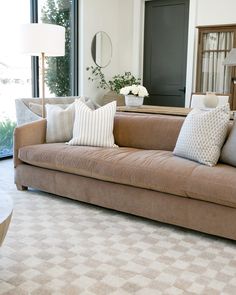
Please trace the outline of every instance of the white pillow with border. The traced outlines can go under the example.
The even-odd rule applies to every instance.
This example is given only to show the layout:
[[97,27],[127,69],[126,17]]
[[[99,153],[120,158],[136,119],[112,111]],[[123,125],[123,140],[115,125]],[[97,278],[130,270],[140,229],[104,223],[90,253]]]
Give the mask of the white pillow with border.
[[73,134],[73,127],[75,115],[75,103],[72,103],[65,109],[58,105],[46,104],[46,114],[47,122],[46,141],[47,143],[60,142],[66,142],[70,140],[72,138]]
[[114,143],[113,128],[114,122],[114,118],[116,111],[116,100],[106,105],[95,110],[91,110],[88,106],[81,101],[77,100],[75,103],[75,118],[73,132],[73,137],[68,144],[71,145],[95,146],[102,147],[112,147],[116,146]]
[[220,106],[211,110],[203,111],[205,110],[195,109],[190,112],[186,118],[181,129],[174,151],[174,155],[189,159],[204,164],[208,166],[212,166],[216,165],[219,159],[222,146],[223,146],[227,133],[228,128],[228,124],[230,117],[230,111],[229,104],[225,104],[227,105]]

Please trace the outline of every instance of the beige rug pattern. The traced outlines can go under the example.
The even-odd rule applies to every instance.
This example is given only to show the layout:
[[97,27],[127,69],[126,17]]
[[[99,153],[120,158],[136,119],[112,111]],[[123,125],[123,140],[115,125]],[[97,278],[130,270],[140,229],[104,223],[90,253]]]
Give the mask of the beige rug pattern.
[[41,294],[46,295],[127,295],[131,294],[142,295],[163,295],[200,294],[209,295],[236,294],[236,243],[225,239],[221,239],[121,213],[31,190],[27,192],[16,191],[13,181],[12,161],[0,161],[0,199],[5,193],[14,199],[14,213],[7,237],[0,251],[0,295],[23,295],[28,294],[37,295]]

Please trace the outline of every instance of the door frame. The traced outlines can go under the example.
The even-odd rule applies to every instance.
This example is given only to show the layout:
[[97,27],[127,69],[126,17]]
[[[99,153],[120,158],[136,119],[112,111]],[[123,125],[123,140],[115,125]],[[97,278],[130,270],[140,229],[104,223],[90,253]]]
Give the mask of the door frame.
[[[185,106],[188,107],[191,99],[191,95],[195,88],[196,66],[196,62],[197,56],[196,52],[197,36],[196,24],[197,14],[197,0],[190,0],[189,3],[189,15],[188,34],[187,57],[186,80]],[[134,6],[133,23],[134,34],[133,39],[133,48],[136,50],[133,50],[133,66],[132,70],[134,74],[140,77],[143,82],[144,44],[144,36],[145,12],[145,2],[153,0],[134,0],[137,1]]]

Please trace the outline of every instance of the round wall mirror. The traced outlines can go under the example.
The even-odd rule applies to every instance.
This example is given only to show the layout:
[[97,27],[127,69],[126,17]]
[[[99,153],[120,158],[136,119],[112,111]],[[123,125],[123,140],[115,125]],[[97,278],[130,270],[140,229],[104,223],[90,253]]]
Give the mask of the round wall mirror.
[[106,32],[100,31],[98,32],[97,32],[93,38],[91,46],[91,51],[92,57],[96,65],[102,68],[106,67],[111,62],[112,52],[112,45],[111,40],[109,36]]

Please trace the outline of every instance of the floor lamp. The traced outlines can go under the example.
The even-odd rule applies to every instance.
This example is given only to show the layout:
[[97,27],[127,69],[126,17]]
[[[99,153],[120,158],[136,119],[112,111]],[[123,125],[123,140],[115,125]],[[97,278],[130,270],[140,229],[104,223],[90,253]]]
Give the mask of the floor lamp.
[[[223,63],[223,65],[228,66],[236,66],[236,48],[232,48],[231,50],[226,57]],[[232,79],[234,84],[236,84],[236,77],[233,77]]]
[[42,117],[45,118],[45,57],[50,56],[65,56],[65,28],[59,25],[47,24],[31,23],[27,24],[21,25],[20,32],[20,53],[27,54],[33,56],[41,56],[41,84],[42,90],[41,88],[42,110]]
[[[236,48],[232,48],[231,50],[226,57],[223,63],[224,66],[232,67],[236,66]],[[232,99],[231,104],[231,108],[234,110],[236,106],[234,99],[235,93],[234,94],[235,90],[236,79],[235,74],[235,70],[232,72],[233,76],[231,79],[232,83],[233,81],[234,86],[235,87],[231,88],[231,95]]]

